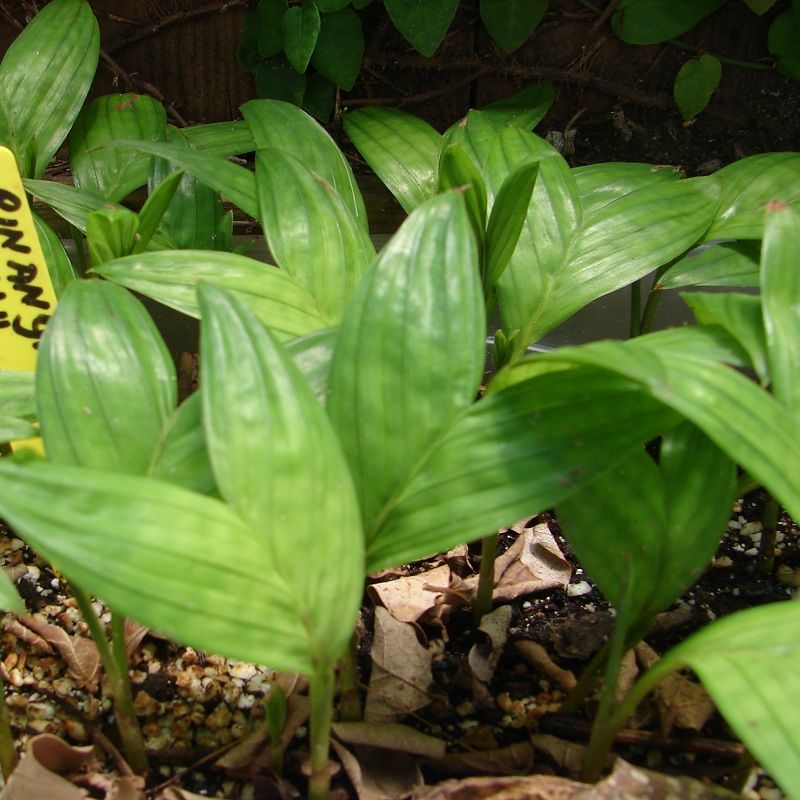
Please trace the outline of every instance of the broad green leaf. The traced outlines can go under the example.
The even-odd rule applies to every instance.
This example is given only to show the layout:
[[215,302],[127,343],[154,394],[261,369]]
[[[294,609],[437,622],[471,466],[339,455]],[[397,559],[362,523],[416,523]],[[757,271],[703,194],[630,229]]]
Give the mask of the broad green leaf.
[[682,298],[692,310],[698,322],[702,325],[718,325],[723,328],[740,343],[748,355],[760,382],[765,386],[769,381],[769,370],[767,358],[767,346],[760,298],[756,295],[750,295],[737,292],[711,293],[703,292],[681,293]]
[[549,0],[480,0],[480,16],[487,30],[500,47],[508,53],[516,51],[525,41],[542,19],[548,7]]
[[686,251],[704,234],[718,208],[718,187],[704,179],[654,181],[637,190],[625,192],[609,203],[591,205],[581,213],[576,184],[560,156],[549,153],[544,143],[533,135],[509,128],[495,142],[487,162],[488,186],[491,193],[522,160],[540,159],[539,174],[526,222],[516,250],[497,287],[505,329],[522,331],[520,348],[538,339],[589,302],[633,282]]
[[372,169],[384,183],[407,213],[435,194],[437,185],[437,166],[442,136],[423,120],[397,109],[374,107],[368,107],[346,113],[342,118],[345,132]]
[[6,119],[2,141],[14,151],[23,177],[39,177],[66,137],[78,114],[93,80],[99,58],[99,34],[97,24],[88,2],[84,0],[53,0],[38,14],[8,48],[0,65],[0,115]]
[[538,173],[539,165],[536,161],[521,165],[509,174],[501,186],[494,201],[486,230],[485,244],[486,260],[486,286],[493,287],[504,271],[516,247],[525,220]]
[[224,157],[239,155],[253,151],[255,148],[249,126],[244,120],[215,123],[186,127],[177,132],[194,148],[212,155]]
[[439,166],[439,192],[455,189],[462,191],[472,228],[478,245],[482,246],[486,229],[487,207],[486,187],[479,170],[460,145],[454,144],[447,147],[442,151]]
[[365,47],[364,36],[361,21],[357,13],[348,7],[339,11],[321,15],[320,26],[315,48],[311,56],[311,62],[317,71],[341,88],[347,91],[352,89],[360,71]]
[[793,516],[800,512],[800,487],[794,477],[800,473],[800,428],[784,406],[752,381],[698,349],[689,350],[659,348],[659,337],[650,334],[627,342],[600,342],[580,347],[561,348],[551,355],[543,355],[521,362],[520,378],[527,376],[526,363],[556,359],[560,363],[590,365],[610,370],[637,382],[654,397],[683,415],[704,431],[717,445],[774,494]]
[[60,238],[46,222],[37,214],[33,212],[33,219],[39,241],[41,245],[48,271],[57,297],[61,296],[66,287],[77,278],[77,274],[63,245]]
[[633,454],[557,505],[556,511],[565,534],[581,563],[603,594],[619,611],[621,623],[627,626],[626,634],[647,630],[655,616],[679,597],[699,578],[719,545],[735,498],[736,472],[734,463],[692,424],[685,423],[663,434],[658,466],[644,450]]
[[212,466],[221,495],[251,525],[270,554],[271,568],[284,579],[296,618],[304,624],[309,640],[309,655],[315,671],[333,666],[350,638],[363,590],[364,551],[361,524],[355,492],[337,439],[320,404],[288,354],[241,301],[203,283],[199,291],[202,317],[201,356],[203,367],[203,422]]
[[[159,223],[161,235],[169,240],[169,249],[202,249],[225,250],[225,243],[218,234],[218,227],[225,215],[219,193],[205,185],[191,174],[184,172],[168,206]],[[159,191],[160,186],[174,175],[175,166],[163,158],[154,158],[148,183],[148,188],[151,194]],[[167,142],[189,149],[191,140],[184,138],[183,132],[169,126],[167,133]],[[248,128],[247,130],[251,150],[253,145]]]
[[285,101],[299,105],[302,101],[306,84],[305,74],[297,72],[282,52],[274,57],[260,62],[254,72],[256,92],[258,97]]
[[312,172],[327,181],[337,192],[361,226],[368,231],[368,221],[363,199],[348,161],[328,133],[306,113],[292,104],[274,100],[253,100],[243,105],[241,110],[252,133],[255,149],[274,148],[298,159]]
[[725,719],[758,761],[789,797],[796,798],[800,768],[800,735],[787,716],[800,700],[800,674],[796,668],[800,652],[800,603],[796,601],[774,603],[732,614],[700,631],[667,653],[654,669],[654,675],[646,674],[646,682],[688,666],[698,675]]
[[367,232],[357,222],[344,202],[325,180],[313,174],[297,159],[279,150],[265,149],[257,151],[256,162],[257,186],[262,226],[271,251],[278,265],[309,291],[315,299],[317,307],[331,320],[338,321],[364,270],[374,257],[375,251]]
[[367,572],[394,564],[404,563],[483,536],[515,520],[552,507],[607,469],[639,449],[643,442],[661,433],[677,421],[675,415],[637,389],[631,382],[598,370],[584,369],[543,375],[489,396],[469,408],[447,431],[432,443],[428,454],[401,488],[368,539]]
[[740,287],[759,286],[759,261],[761,245],[759,241],[744,241],[740,242],[723,242],[706,244],[689,253],[674,264],[658,280],[658,288],[671,289],[689,286],[719,286]]
[[359,497],[366,530],[373,531],[384,507],[436,437],[474,399],[480,383],[485,355],[485,323],[478,269],[478,256],[463,198],[449,192],[425,203],[410,216],[382,251],[372,269],[366,274],[341,324],[336,343],[329,382],[328,412],[347,456]]
[[244,13],[241,35],[236,50],[236,58],[239,65],[245,72],[253,73],[262,59],[257,38],[257,15],[255,9],[248,8]]
[[109,210],[103,209],[89,213],[87,220],[87,236],[90,259],[93,266],[98,266],[106,262],[122,257],[131,253],[135,244],[137,232],[139,228],[139,218],[135,213],[125,208]]
[[182,403],[173,413],[167,425],[161,444],[148,473],[153,477],[202,494],[209,494],[214,490],[216,485],[208,455],[202,421],[202,404],[200,392],[195,392]]
[[302,109],[320,122],[327,122],[330,118],[335,104],[337,88],[334,83],[317,72],[307,76],[306,86],[302,104]]
[[169,638],[201,649],[282,669],[310,673],[309,638],[298,618],[294,597],[278,571],[266,543],[223,502],[154,479],[36,461],[23,464],[7,458],[0,463],[0,512],[39,553],[58,565],[68,579],[107,602],[116,612],[140,621]]
[[551,81],[542,81],[512,95],[493,102],[481,108],[481,112],[488,115],[496,121],[506,126],[513,125],[528,131],[532,130],[545,115],[555,100],[555,89]]
[[337,329],[322,329],[287,342],[285,346],[298,368],[305,378],[320,403],[324,406],[327,401],[329,374],[337,335]]
[[222,193],[234,204],[251,217],[258,218],[258,208],[254,175],[246,168],[225,159],[187,148],[180,144],[122,141],[113,143],[117,146],[132,148],[168,160],[178,167],[185,170],[214,190]]
[[336,12],[344,8],[350,4],[350,0],[315,0],[316,3],[320,11],[324,13]]
[[629,44],[656,44],[681,35],[687,31],[722,5],[727,0],[622,0],[618,5],[612,17],[612,28],[623,41]]
[[149,194],[139,213],[139,224],[135,243],[131,252],[136,253],[144,251],[152,238],[173,198],[183,177],[183,171],[175,171],[162,180]]
[[96,269],[95,273],[195,318],[200,317],[196,291],[197,283],[201,280],[223,288],[241,298],[262,321],[281,339],[300,336],[331,325],[331,320],[321,314],[309,292],[283,271],[265,263],[232,253],[205,251],[163,251],[135,255],[104,264]]
[[34,197],[48,205],[69,223],[85,233],[88,215],[95,211],[111,208],[118,209],[122,206],[107,203],[100,195],[65,184],[53,181],[28,179],[23,182],[27,191],[31,193]]
[[794,210],[777,201],[768,205],[762,252],[761,281],[763,316],[772,391],[777,399],[785,406],[798,424],[800,423],[800,218]]
[[81,111],[68,138],[71,165],[77,187],[93,192],[112,202],[118,202],[137,188],[147,183],[152,157],[144,153],[103,146],[112,141],[127,140],[162,141],[165,135],[166,113],[164,107],[150,96],[127,93],[108,95],[95,99]]
[[574,168],[570,171],[575,180],[584,210],[599,214],[601,209],[632,191],[638,190],[659,182],[679,180],[684,177],[683,169],[641,163],[625,162],[606,162]]
[[260,56],[264,59],[277,55],[283,50],[282,27],[282,19],[287,11],[288,5],[287,0],[259,0],[256,10],[255,19],[255,36]]
[[34,382],[34,373],[4,370],[0,372],[0,412],[5,416],[32,418],[36,416],[36,406]]
[[407,41],[423,55],[429,57],[434,54],[451,24],[458,6],[458,0],[384,0],[384,4],[394,25]]
[[677,74],[674,84],[673,92],[676,104],[684,120],[687,121],[701,112],[707,105],[711,97],[718,86],[722,75],[722,68],[718,59],[708,54],[702,54],[699,58],[691,59],[684,63]]
[[706,180],[718,182],[722,190],[719,210],[711,226],[704,236],[705,241],[720,239],[762,239],[764,227],[764,210],[768,201],[778,199],[790,205],[800,206],[800,152],[768,153],[747,157],[731,164],[709,176]]
[[776,0],[743,0],[750,9],[755,13],[760,15],[763,14],[771,8],[775,4]]
[[[0,443],[6,443],[17,440],[27,439],[37,436],[38,432],[35,426],[31,422],[16,417],[8,416],[0,411]],[[0,602],[2,597],[0,595]]]
[[800,21],[794,8],[785,9],[772,23],[768,33],[768,45],[770,53],[776,57],[778,70],[791,78],[800,79],[800,55],[797,50],[796,43],[800,34]]
[[23,616],[26,612],[25,607],[11,580],[3,570],[0,576],[0,607],[5,611],[11,611]]
[[36,372],[36,395],[42,435],[48,457],[53,461],[133,474],[144,474],[159,443],[164,426],[176,403],[176,385],[174,365],[159,332],[142,304],[121,287],[94,279],[73,282],[64,293],[42,339]]
[[320,13],[313,0],[304,0],[300,6],[291,6],[283,16],[281,24],[282,38],[285,53],[290,63],[297,72],[302,73],[306,71],[311,55],[316,45],[320,29]]
[[490,148],[495,139],[508,127],[514,127],[523,130],[527,130],[527,126],[519,126],[509,122],[505,113],[497,114],[480,110],[471,109],[463,119],[450,126],[443,136],[443,148],[453,144],[461,145],[468,153],[477,166],[484,167]]

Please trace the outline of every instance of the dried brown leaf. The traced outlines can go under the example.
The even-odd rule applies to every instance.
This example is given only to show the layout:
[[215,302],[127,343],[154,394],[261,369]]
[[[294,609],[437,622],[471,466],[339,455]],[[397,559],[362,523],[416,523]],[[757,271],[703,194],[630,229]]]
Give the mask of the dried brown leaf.
[[528,640],[515,642],[515,647],[523,659],[531,666],[557,686],[568,691],[576,687],[577,681],[572,672],[561,667],[554,662],[545,648],[539,643]]
[[49,623],[35,615],[21,618],[22,623],[44,639],[57,650],[66,663],[70,674],[78,683],[82,687],[91,693],[96,692],[99,684],[99,678],[101,663],[99,654],[96,646],[92,640],[81,636],[73,636],[68,634],[60,627]]
[[537,752],[542,754],[554,765],[571,776],[577,776],[581,773],[586,756],[586,747],[582,745],[547,734],[532,734],[530,740]]
[[4,627],[7,631],[13,634],[17,640],[26,645],[33,650],[37,650],[48,654],[53,652],[53,649],[46,640],[24,625],[17,618],[7,617]]
[[617,684],[615,688],[615,701],[618,703],[626,696],[634,684],[639,673],[638,666],[636,660],[636,655],[634,650],[628,650],[624,655],[621,661],[617,679]]
[[363,745],[402,752],[430,759],[440,759],[446,754],[446,741],[423,733],[409,726],[395,723],[339,722],[332,725],[333,732],[344,743],[350,745]]
[[142,641],[149,631],[149,628],[126,617],[124,625],[124,638],[127,657],[130,659],[136,651]]
[[483,641],[478,642],[469,650],[468,662],[474,676],[484,683],[490,683],[506,643],[512,614],[511,606],[502,606],[483,616],[478,630],[484,634]]
[[440,591],[431,587],[448,585],[450,576],[450,567],[443,565],[432,570],[405,577],[370,585],[367,590],[375,602],[383,605],[399,622],[415,622],[424,614],[435,606],[441,595]]
[[347,775],[360,800],[396,800],[407,796],[424,785],[420,769],[415,759],[406,754],[364,747],[357,748],[354,753],[349,750],[340,742],[333,740],[332,744]]
[[457,776],[478,775],[501,775],[505,776],[529,773],[534,767],[534,748],[529,742],[519,742],[506,747],[489,751],[457,753],[447,754],[435,763],[435,767],[438,773]]
[[399,622],[383,607],[375,607],[375,633],[371,652],[373,664],[365,705],[364,720],[375,722],[390,722],[398,720],[407,714],[425,706],[431,701],[427,691],[433,680],[431,669],[432,652],[419,643],[414,629],[410,624]]

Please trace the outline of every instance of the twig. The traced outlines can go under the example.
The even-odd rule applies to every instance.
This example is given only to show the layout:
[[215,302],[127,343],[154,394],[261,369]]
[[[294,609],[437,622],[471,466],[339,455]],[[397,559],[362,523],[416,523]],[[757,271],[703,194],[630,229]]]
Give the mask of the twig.
[[208,753],[189,766],[177,772],[171,777],[165,781],[150,789],[145,792],[147,797],[153,797],[159,794],[160,792],[179,781],[188,774],[207,763],[218,758],[239,744],[242,740],[238,739],[228,743]]
[[602,12],[595,21],[589,31],[590,35],[595,35],[608,19],[614,11],[620,0],[610,0]]
[[0,3],[0,12],[7,21],[14,27],[18,30],[23,30],[24,25],[21,23],[6,9],[5,4]]

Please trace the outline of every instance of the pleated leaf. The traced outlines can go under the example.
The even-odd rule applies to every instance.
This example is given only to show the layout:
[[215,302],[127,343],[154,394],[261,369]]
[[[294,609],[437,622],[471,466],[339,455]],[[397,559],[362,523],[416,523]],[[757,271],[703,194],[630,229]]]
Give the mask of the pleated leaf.
[[319,308],[333,321],[337,321],[367,266],[376,254],[368,234],[357,222],[347,206],[326,180],[314,174],[295,157],[273,148],[257,151],[256,161],[257,189],[262,225],[270,250],[278,265],[309,291]]
[[29,544],[63,571],[69,580],[102,599],[118,613],[147,625],[166,637],[213,653],[308,674],[312,669],[308,634],[299,618],[293,594],[285,582],[264,539],[222,502],[154,479],[36,461],[20,464],[9,458],[0,462],[0,513]]
[[152,157],[144,153],[116,148],[107,148],[102,146],[114,140],[131,140],[160,141],[164,139],[166,124],[166,111],[159,102],[148,96],[128,93],[101,96],[83,108],[69,136],[70,163],[77,187],[97,193],[105,199],[117,202],[147,182]]
[[193,148],[211,155],[226,157],[244,154],[256,150],[252,135],[246,120],[233,121],[191,126],[180,129],[179,133]]
[[7,370],[1,370],[0,375],[0,412],[4,415],[31,418],[35,417],[36,409],[34,374],[30,372],[22,372]]
[[441,154],[438,171],[439,175],[439,192],[446,191],[450,189],[456,189],[462,192],[471,223],[477,242],[482,246],[486,230],[487,208],[486,188],[482,177],[478,168],[460,145],[454,144],[444,149]]
[[296,365],[305,378],[320,403],[324,406],[327,401],[329,375],[338,330],[334,329],[323,329],[292,340],[285,345],[287,350],[294,360]]
[[0,576],[0,607],[5,611],[11,611],[21,615],[25,615],[26,611],[25,607],[11,580],[3,570]]
[[800,604],[795,600],[765,605],[733,614],[700,631],[666,654],[656,668],[659,677],[688,665],[698,675],[725,719],[758,761],[790,798],[797,798],[798,777],[800,773],[800,733],[792,722],[792,712],[800,701],[800,673],[796,670],[800,651]]
[[138,215],[139,223],[136,240],[131,252],[139,253],[145,250],[160,224],[183,178],[183,171],[175,171],[169,175],[150,191],[147,198]]
[[38,238],[41,245],[47,268],[56,296],[59,297],[70,283],[77,278],[77,274],[60,238],[53,230],[38,214],[34,213],[33,218]]
[[120,209],[119,205],[106,203],[100,195],[73,186],[52,181],[27,179],[24,182],[25,188],[37,199],[45,203],[69,223],[85,233],[86,231],[88,215],[92,212],[109,208]]
[[5,124],[0,123],[1,141],[12,149],[24,177],[39,177],[66,137],[78,114],[94,78],[99,56],[99,30],[89,4],[84,0],[54,0],[41,10],[9,47],[0,65],[0,117],[5,117]]
[[288,354],[243,303],[216,288],[201,283],[199,294],[202,314],[201,355],[203,366],[203,419],[212,466],[221,495],[257,533],[270,555],[271,569],[283,579],[296,618],[303,621],[309,641],[309,656],[316,669],[332,666],[350,638],[363,588],[363,537],[356,498],[346,461],[323,409]]
[[255,149],[274,148],[298,159],[313,173],[327,181],[336,191],[364,230],[368,230],[368,222],[363,199],[348,161],[328,133],[312,117],[294,105],[280,100],[252,100],[242,106],[241,110],[252,133]]
[[225,289],[239,297],[281,339],[294,338],[331,325],[332,320],[320,312],[311,294],[284,271],[259,261],[231,253],[187,250],[183,251],[162,251],[131,256],[107,263],[96,269],[95,273],[195,318],[199,318],[199,307],[196,292],[197,283],[202,280]]
[[430,451],[399,491],[368,538],[367,571],[413,560],[483,536],[522,517],[550,508],[610,467],[637,451],[643,443],[676,423],[676,416],[628,381],[598,370],[561,371],[538,377],[489,396],[469,408],[430,446]]
[[436,437],[473,401],[479,386],[485,355],[485,323],[477,253],[462,196],[449,192],[426,202],[413,213],[383,250],[364,279],[339,328],[331,369],[327,409],[349,462],[358,493],[366,529],[372,530],[381,511]]
[[745,241],[738,242],[725,242],[703,245],[688,254],[670,267],[658,280],[658,288],[671,289],[692,286],[723,286],[734,287],[759,286],[759,271],[760,241]]
[[42,435],[48,457],[54,461],[134,474],[145,474],[159,442],[166,422],[176,403],[175,369],[166,347],[151,318],[141,303],[121,287],[95,280],[83,280],[72,283],[63,295],[42,339],[37,365],[36,394]]
[[593,300],[631,283],[684,252],[703,236],[718,207],[718,188],[704,179],[655,182],[638,190],[623,191],[614,201],[601,205],[597,202],[580,212],[576,185],[561,158],[550,154],[536,136],[509,128],[495,143],[486,166],[490,193],[521,160],[540,158],[540,171],[528,217],[515,252],[497,287],[505,327],[507,331],[521,330],[520,348],[535,341]]
[[602,209],[630,192],[645,188],[655,183],[680,180],[683,176],[683,171],[677,168],[630,162],[605,162],[573,168],[571,172],[576,184],[584,211],[590,213],[601,213]]
[[442,136],[427,123],[412,115],[397,109],[377,107],[368,107],[346,113],[343,117],[343,126],[346,133],[365,160],[387,187],[407,213],[435,194],[437,186],[437,167]]
[[514,94],[492,102],[481,108],[481,113],[489,115],[504,126],[513,125],[527,131],[532,130],[545,115],[555,100],[555,89],[551,81],[541,81]]
[[768,206],[762,253],[761,278],[763,316],[772,389],[774,394],[800,425],[800,218],[794,210],[777,201]]
[[725,238],[736,239],[762,239],[764,227],[764,209],[768,201],[778,199],[792,206],[800,206],[800,153],[791,152],[761,154],[742,159],[719,170],[704,180],[717,182],[722,187],[719,210],[704,237],[706,241]]
[[565,534],[582,565],[604,595],[618,610],[629,630],[646,630],[655,616],[679,597],[700,577],[717,548],[729,518],[736,487],[735,464],[701,432],[688,422],[663,435],[659,465],[643,450],[633,454],[560,503],[556,510]]
[[4,443],[36,437],[39,434],[36,428],[30,421],[0,413],[0,443]]

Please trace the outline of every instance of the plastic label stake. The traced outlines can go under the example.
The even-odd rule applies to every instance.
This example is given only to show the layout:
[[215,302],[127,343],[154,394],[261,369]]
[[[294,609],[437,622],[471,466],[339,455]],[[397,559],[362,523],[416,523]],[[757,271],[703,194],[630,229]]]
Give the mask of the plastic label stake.
[[[9,149],[0,146],[0,370],[35,371],[38,344],[45,327],[55,308],[56,297],[14,156]],[[35,445],[30,441],[16,443],[18,447]]]

